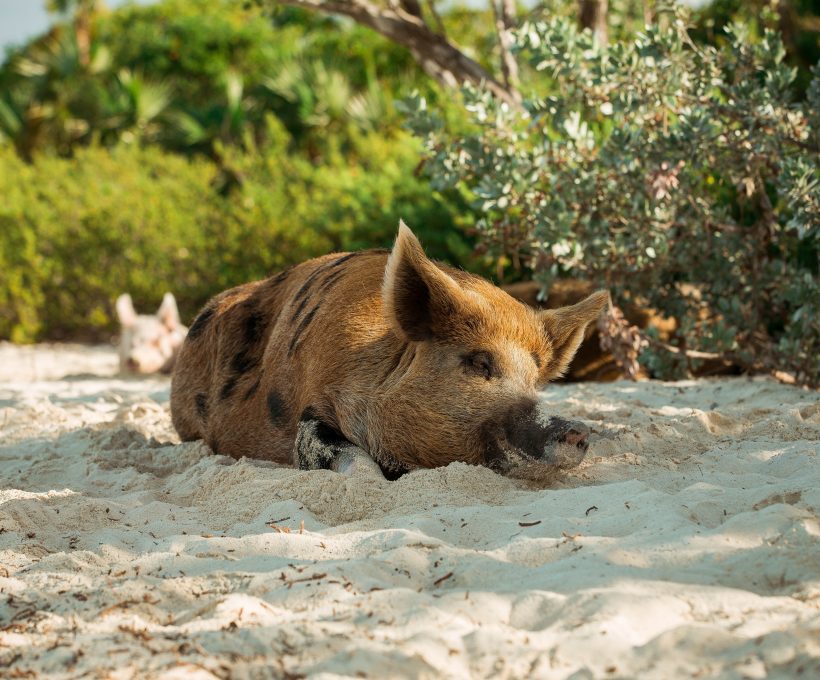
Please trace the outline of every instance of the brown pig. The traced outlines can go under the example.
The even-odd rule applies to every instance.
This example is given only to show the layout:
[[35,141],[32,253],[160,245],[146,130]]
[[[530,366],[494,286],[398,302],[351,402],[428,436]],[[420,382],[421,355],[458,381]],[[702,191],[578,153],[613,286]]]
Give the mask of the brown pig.
[[607,292],[596,292],[574,306],[542,311],[530,309],[484,279],[427,259],[412,231],[401,222],[393,251],[375,250],[328,255],[302,263],[271,278],[230,289],[209,301],[192,325],[177,360],[171,391],[172,420],[182,440],[204,439],[214,451],[237,457],[246,456],[312,468],[345,469],[353,454],[370,458],[391,478],[413,469],[442,466],[454,461],[483,465],[509,476],[532,477],[579,463],[588,447],[588,429],[583,425],[541,412],[537,389],[566,370],[587,329],[608,302]]

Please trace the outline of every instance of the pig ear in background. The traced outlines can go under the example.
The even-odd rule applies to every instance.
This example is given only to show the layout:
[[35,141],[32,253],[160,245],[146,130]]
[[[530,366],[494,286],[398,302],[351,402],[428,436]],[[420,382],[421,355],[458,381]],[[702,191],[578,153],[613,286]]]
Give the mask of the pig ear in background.
[[175,298],[172,293],[166,291],[161,304],[157,313],[159,319],[169,330],[173,330],[180,325],[180,318]]
[[566,371],[585,335],[587,327],[598,318],[609,303],[610,298],[608,291],[597,291],[575,305],[544,311],[539,315],[547,335],[551,342],[553,351],[553,357],[550,363],[550,379],[560,376]]
[[427,258],[417,238],[404,222],[400,221],[398,236],[386,266],[382,290],[382,295],[386,314],[394,328],[410,340],[415,341],[429,340],[450,328],[453,319],[466,304],[465,295],[457,283],[448,275]]
[[115,306],[118,318],[123,327],[129,327],[134,325],[137,319],[137,315],[130,295],[126,293],[118,297]]

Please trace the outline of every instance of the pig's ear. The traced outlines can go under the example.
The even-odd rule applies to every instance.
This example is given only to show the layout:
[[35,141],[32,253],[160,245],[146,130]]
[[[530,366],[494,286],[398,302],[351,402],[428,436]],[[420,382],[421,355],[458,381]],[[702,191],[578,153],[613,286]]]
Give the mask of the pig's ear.
[[180,319],[176,301],[172,293],[166,292],[158,311],[157,316],[162,323],[170,330],[176,329],[180,324]]
[[382,289],[382,294],[385,312],[393,328],[412,341],[428,340],[446,333],[466,305],[465,295],[455,280],[448,275],[427,258],[418,240],[404,222],[400,221],[398,236],[387,263]]
[[137,315],[133,305],[131,296],[126,293],[121,295],[117,298],[115,306],[118,318],[122,326],[127,328],[133,326],[137,320]]
[[596,321],[604,309],[609,303],[609,293],[605,291],[597,291],[577,304],[552,310],[545,310],[539,314],[547,335],[552,345],[553,356],[549,366],[549,379],[558,377],[564,373],[568,367],[584,337],[586,330],[590,323]]

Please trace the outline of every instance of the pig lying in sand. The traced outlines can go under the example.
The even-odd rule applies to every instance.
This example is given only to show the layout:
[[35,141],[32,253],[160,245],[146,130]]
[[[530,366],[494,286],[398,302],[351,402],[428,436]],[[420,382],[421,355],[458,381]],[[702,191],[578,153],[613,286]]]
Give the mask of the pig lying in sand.
[[305,262],[271,278],[230,289],[211,300],[193,323],[179,355],[172,382],[171,401],[173,423],[182,440],[204,439],[214,451],[235,457],[250,456],[311,469],[324,468],[347,471],[356,466],[378,467],[391,479],[411,469],[442,466],[454,461],[483,465],[509,476],[537,478],[581,462],[588,445],[588,427],[541,412],[536,390],[566,369],[589,326],[608,303],[608,293],[596,292],[574,306],[539,312],[523,305],[486,280],[429,260],[411,230],[402,223],[392,251],[375,250],[329,255]]
[[119,350],[120,368],[122,372],[145,374],[161,372],[168,373],[172,371],[175,360],[187,332],[187,328],[181,324],[176,302],[174,297],[170,292],[165,294],[156,315],[138,315],[135,310],[130,295],[124,293],[116,300],[116,310],[121,326]]

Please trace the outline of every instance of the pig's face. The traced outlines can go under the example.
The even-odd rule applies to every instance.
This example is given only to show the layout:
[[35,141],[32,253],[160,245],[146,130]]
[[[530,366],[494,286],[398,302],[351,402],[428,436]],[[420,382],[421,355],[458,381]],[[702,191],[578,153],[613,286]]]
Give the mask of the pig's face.
[[121,371],[131,373],[146,374],[170,371],[179,348],[184,340],[187,330],[180,322],[179,315],[174,297],[171,293],[166,293],[156,315],[138,315],[134,308],[130,295],[124,294],[117,299],[116,308],[121,325],[121,333],[119,350]]
[[568,421],[544,412],[538,402],[537,389],[566,370],[590,322],[596,319],[609,300],[606,292],[596,293],[575,306],[540,312],[525,306],[488,282],[452,269],[443,269],[427,259],[410,230],[402,229],[386,269],[383,298],[388,321],[407,346],[387,387],[378,429],[389,451],[408,467],[435,467],[456,460],[485,465],[507,475],[534,477],[546,471],[579,464],[588,446],[588,429],[581,423]]

